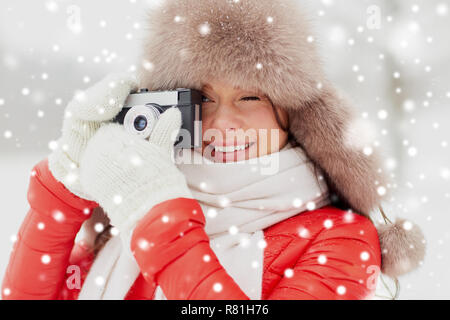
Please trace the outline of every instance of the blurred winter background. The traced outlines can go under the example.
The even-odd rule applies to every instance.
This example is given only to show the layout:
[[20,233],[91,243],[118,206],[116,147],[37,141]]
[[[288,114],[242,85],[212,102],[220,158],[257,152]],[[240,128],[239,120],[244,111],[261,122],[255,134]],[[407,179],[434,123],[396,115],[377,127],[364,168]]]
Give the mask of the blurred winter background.
[[[369,156],[373,149],[381,148],[385,155],[385,167],[396,177],[394,200],[385,206],[389,217],[403,216],[421,225],[427,239],[428,249],[425,261],[417,271],[400,278],[400,299],[450,299],[450,44],[448,36],[450,25],[450,0],[320,0],[312,1],[301,0],[308,5],[316,26],[316,33],[308,39],[319,42],[326,69],[329,75],[359,110],[360,116],[374,124],[364,128],[374,135],[375,143],[365,150]],[[95,0],[51,0],[47,1],[1,0],[0,7],[0,201],[2,213],[0,228],[0,280],[3,276],[15,235],[29,207],[26,198],[30,171],[35,163],[47,156],[59,135],[65,106],[77,91],[88,87],[112,71],[134,71],[138,66],[142,35],[145,31],[145,9],[154,4],[154,0]]]

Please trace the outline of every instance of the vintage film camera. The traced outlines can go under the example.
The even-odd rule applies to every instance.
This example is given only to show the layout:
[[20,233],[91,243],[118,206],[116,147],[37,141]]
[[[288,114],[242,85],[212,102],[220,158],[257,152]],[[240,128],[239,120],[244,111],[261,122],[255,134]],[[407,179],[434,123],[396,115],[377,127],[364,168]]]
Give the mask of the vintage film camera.
[[130,94],[124,104],[122,111],[117,115],[113,121],[123,125],[128,131],[136,134],[146,139],[150,136],[153,129],[160,115],[168,109],[172,107],[176,107],[181,111],[182,117],[182,125],[175,144],[175,148],[199,148],[202,144],[202,126],[201,119],[202,93],[196,90],[183,88],[177,88],[176,90],[170,91],[150,91],[147,89],[141,89],[137,92]]

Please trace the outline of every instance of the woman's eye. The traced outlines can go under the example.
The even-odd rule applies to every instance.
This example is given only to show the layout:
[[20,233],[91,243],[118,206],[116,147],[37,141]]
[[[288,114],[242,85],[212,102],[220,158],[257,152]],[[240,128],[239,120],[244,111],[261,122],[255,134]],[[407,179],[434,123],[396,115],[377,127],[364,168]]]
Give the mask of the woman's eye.
[[260,100],[260,98],[255,96],[247,96],[249,97],[245,97],[241,98],[241,100],[250,101],[256,100]]
[[202,96],[202,102],[211,102],[211,100],[205,96]]

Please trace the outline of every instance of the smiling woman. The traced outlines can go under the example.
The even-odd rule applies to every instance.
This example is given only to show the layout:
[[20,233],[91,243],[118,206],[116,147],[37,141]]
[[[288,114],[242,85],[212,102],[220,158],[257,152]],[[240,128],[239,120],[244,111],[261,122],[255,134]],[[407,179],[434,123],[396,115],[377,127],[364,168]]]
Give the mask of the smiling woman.
[[[425,253],[420,228],[409,222],[392,224],[377,230],[369,215],[380,205],[390,186],[374,152],[368,157],[356,143],[346,143],[348,130],[354,119],[351,108],[338,94],[321,70],[314,43],[309,41],[310,31],[298,0],[274,0],[218,1],[212,0],[166,0],[162,6],[149,13],[149,34],[144,55],[154,68],[144,68],[138,85],[130,75],[105,79],[86,91],[85,98],[69,103],[63,125],[60,147],[34,167],[28,194],[30,210],[20,229],[2,285],[2,298],[9,299],[147,299],[229,300],[366,299],[374,296],[379,272],[395,277],[416,268]],[[121,111],[124,101],[138,86],[154,91],[189,88],[203,91],[203,153],[215,161],[176,164],[172,161],[174,143],[170,138],[180,130],[182,120],[180,110],[172,107],[161,115],[148,140],[140,139],[110,121]],[[104,209],[112,226],[101,249],[73,241],[81,227],[97,208]],[[254,159],[269,160],[277,165],[267,175],[262,171],[265,161],[245,161]],[[79,278],[73,287],[66,270],[69,266],[78,271]],[[293,136],[299,147],[288,143]]]
[[225,81],[212,80],[203,86],[204,101],[202,107],[202,120],[204,136],[202,152],[205,157],[217,162],[241,161],[264,156],[279,151],[287,144],[289,136],[288,128],[288,116],[286,111],[273,105],[270,99],[263,93],[244,90],[235,87]]

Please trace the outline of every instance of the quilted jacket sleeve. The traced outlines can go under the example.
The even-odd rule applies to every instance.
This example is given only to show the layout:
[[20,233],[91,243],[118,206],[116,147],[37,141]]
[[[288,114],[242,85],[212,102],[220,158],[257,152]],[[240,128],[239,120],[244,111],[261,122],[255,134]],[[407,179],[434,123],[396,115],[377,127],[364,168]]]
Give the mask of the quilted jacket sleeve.
[[[134,230],[131,242],[131,248],[144,276],[148,282],[153,283],[153,277],[148,277],[154,269],[159,270],[157,260],[172,261],[157,274],[156,281],[162,289],[168,300],[250,300],[222,266],[209,244],[209,238],[204,229],[204,218],[201,207],[195,199],[178,198],[164,202],[152,208],[146,216],[142,219]],[[151,256],[147,251],[139,248],[139,241],[146,238],[150,243],[154,242],[150,237],[154,237],[156,241],[167,243],[167,246],[156,246],[149,248],[153,251]],[[180,221],[175,227],[163,232],[161,230],[167,230],[167,225],[161,217],[164,215],[170,216],[170,221]],[[161,257],[155,260],[154,257]]]
[[351,300],[371,298],[375,292],[377,278],[380,271],[381,257],[378,234],[376,228],[370,220],[363,216],[348,212],[342,211],[332,207],[329,207],[304,214],[301,221],[303,225],[296,225],[290,244],[278,257],[279,265],[292,265],[291,270],[277,270],[276,266],[271,266],[272,271],[280,274],[280,281],[268,292],[267,299],[274,300],[329,300],[342,299]]
[[94,202],[82,199],[73,194],[54,178],[48,168],[48,160],[44,159],[34,167],[31,176],[27,196],[30,208],[19,230],[2,283],[2,299],[22,300],[29,299],[58,299],[65,279],[70,256],[76,236],[80,229],[83,222],[90,217],[92,210],[99,205]]

